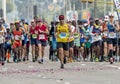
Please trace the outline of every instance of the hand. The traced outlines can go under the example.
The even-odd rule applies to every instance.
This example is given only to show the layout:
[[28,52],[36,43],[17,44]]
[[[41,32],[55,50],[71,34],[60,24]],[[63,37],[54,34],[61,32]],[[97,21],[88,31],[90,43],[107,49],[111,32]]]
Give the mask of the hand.
[[40,33],[44,33],[44,31],[40,30],[39,31]]
[[38,31],[35,31],[35,34],[38,34]]

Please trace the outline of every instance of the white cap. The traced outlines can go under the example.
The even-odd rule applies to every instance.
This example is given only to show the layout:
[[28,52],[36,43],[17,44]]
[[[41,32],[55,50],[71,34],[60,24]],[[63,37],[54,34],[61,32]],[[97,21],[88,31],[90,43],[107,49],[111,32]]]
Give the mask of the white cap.
[[109,16],[114,16],[114,14],[113,13],[109,13]]

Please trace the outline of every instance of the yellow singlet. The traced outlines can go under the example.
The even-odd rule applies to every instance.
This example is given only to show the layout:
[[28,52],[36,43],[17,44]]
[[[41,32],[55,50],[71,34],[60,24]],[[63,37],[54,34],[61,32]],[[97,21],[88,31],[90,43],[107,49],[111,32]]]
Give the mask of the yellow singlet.
[[57,42],[68,42],[69,34],[69,29],[68,24],[60,25],[59,23],[57,26],[57,34],[58,32]]

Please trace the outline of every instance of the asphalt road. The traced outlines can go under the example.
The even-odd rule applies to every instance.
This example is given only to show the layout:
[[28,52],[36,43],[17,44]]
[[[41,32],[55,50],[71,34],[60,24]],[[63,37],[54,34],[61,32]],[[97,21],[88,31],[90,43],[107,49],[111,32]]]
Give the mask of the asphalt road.
[[[39,64],[36,62],[34,63],[30,61],[26,62],[16,63],[7,63],[3,66],[0,66],[0,84],[120,84],[120,63],[115,63],[111,65],[109,63],[105,62],[78,62],[70,63],[66,64],[64,69],[60,69],[60,63],[58,62],[52,62],[48,60],[48,53],[46,53],[45,61],[44,64]],[[46,52],[48,50],[47,48]]]

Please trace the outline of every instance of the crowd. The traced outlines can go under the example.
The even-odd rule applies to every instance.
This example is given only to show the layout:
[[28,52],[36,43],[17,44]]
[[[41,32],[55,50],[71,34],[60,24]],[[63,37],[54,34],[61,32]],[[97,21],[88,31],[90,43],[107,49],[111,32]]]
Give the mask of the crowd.
[[89,61],[94,62],[101,62],[103,61],[110,62],[111,65],[114,61],[120,61],[119,57],[120,55],[120,30],[119,26],[120,24],[119,20],[114,20],[114,16],[111,12],[110,14],[105,16],[102,20],[98,18],[89,18],[89,21],[83,20],[77,20],[79,21],[71,20],[67,20],[64,15],[60,15],[59,17],[59,21],[55,22],[56,21],[52,21],[50,26],[47,22],[43,20],[38,18],[34,18],[34,20],[31,20],[29,24],[25,22],[25,19],[21,19],[20,21],[10,22],[10,26],[4,27],[4,22],[1,18],[0,23],[0,61],[3,66],[6,61],[10,64],[10,58],[13,57],[13,62],[29,61],[29,50],[31,45],[32,51],[32,61],[35,62],[37,61],[38,63],[43,64],[44,60],[44,54],[45,48],[48,44],[50,47],[49,51],[47,51],[49,54],[49,59],[53,61],[57,61],[59,60],[61,64],[60,68],[64,68],[64,64],[71,62]]

